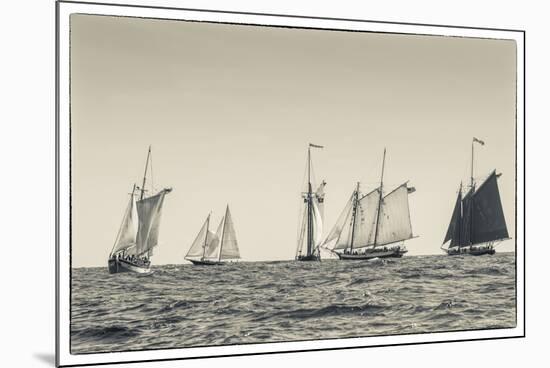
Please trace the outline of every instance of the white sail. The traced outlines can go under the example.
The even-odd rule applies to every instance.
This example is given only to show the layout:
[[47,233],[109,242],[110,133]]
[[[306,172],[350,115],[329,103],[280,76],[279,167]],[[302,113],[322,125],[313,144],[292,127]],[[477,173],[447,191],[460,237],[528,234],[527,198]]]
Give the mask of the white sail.
[[325,194],[324,189],[326,185],[326,181],[323,181],[319,186],[316,191],[314,196],[314,200],[316,203],[322,220],[324,220],[324,200]]
[[141,255],[148,251],[157,245],[160,221],[163,203],[165,195],[168,191],[163,189],[162,191],[155,195],[141,200],[136,203],[139,222],[136,241],[137,247],[136,251],[138,255]]
[[301,213],[300,218],[301,218],[299,231],[298,236],[298,240],[296,254],[299,255],[303,253],[306,253],[305,249],[307,241],[307,204],[302,206],[301,207]]
[[208,228],[209,220],[210,216],[208,216],[200,230],[191,247],[185,257],[188,258],[203,257],[207,243],[207,237],[209,232]]
[[312,243],[314,248],[320,245],[322,240],[323,224],[323,219],[321,211],[317,202],[313,200],[312,206],[313,204],[313,216],[312,220],[313,228],[313,236]]
[[408,198],[408,191],[406,182],[384,197],[381,206],[378,228],[378,235],[376,245],[382,245],[392,243],[409,239],[413,237],[410,216]]
[[373,244],[376,230],[376,219],[378,210],[379,196],[379,187],[361,198],[358,205],[356,223],[356,229],[354,235],[353,247],[356,248],[368,246]]
[[341,213],[338,218],[335,224],[327,236],[323,243],[326,247],[332,241],[339,238],[344,228],[346,219],[349,213],[352,209],[353,199],[353,195],[352,195]]
[[[318,201],[324,197],[319,197],[314,193],[311,203],[312,209],[312,217],[311,221],[312,227],[312,250],[321,245],[323,232],[323,201]],[[298,236],[297,254],[307,254],[308,209],[307,200],[307,193],[304,193],[304,205],[302,209],[301,218],[302,218]]]
[[351,204],[344,220],[341,231],[333,248],[335,250],[340,249],[344,249],[349,247],[351,240],[352,229],[353,221],[353,198],[350,202]]
[[221,249],[220,254],[220,259],[239,259],[240,257],[236,235],[232,218],[231,214],[227,206],[225,217],[225,223],[223,227],[223,232],[220,245]]
[[116,239],[111,254],[112,255],[121,251],[126,250],[136,244],[136,232],[134,220],[135,216],[134,198],[133,193],[130,195],[130,199],[123,217],[123,220],[121,225]]
[[209,230],[207,234],[206,245],[204,256],[206,258],[213,257],[217,254],[217,250],[219,245],[219,237],[213,232]]
[[207,245],[205,250],[204,259],[213,260],[218,260],[220,253],[220,240],[222,235],[225,219],[223,216],[217,228],[216,233],[209,231],[207,235]]

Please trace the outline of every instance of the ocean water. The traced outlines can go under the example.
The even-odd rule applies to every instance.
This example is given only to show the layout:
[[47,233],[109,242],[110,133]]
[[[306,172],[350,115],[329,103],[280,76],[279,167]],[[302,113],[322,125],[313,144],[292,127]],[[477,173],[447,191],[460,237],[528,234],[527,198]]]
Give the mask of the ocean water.
[[320,262],[245,262],[216,266],[171,265],[153,266],[154,273],[147,275],[128,273],[109,275],[106,267],[72,269],[71,350],[72,354],[201,346],[370,336],[412,333],[514,327],[516,323],[515,253],[498,253],[492,256],[406,256],[400,259],[361,261],[324,260]]

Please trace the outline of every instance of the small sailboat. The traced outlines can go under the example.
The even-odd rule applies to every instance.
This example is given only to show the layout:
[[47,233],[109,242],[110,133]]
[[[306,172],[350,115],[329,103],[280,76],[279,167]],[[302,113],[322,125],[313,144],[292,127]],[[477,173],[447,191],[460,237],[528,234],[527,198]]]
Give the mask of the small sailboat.
[[312,175],[311,148],[318,148],[322,150],[323,146],[317,145],[310,143],[308,147],[307,166],[307,187],[306,191],[302,193],[303,204],[301,208],[301,224],[299,229],[297,250],[295,259],[299,261],[316,261],[320,260],[320,255],[318,246],[322,238],[323,226],[324,193],[325,181],[320,184],[317,190],[313,193]]
[[414,192],[416,188],[408,187],[408,181],[384,195],[383,190],[384,184],[383,180],[386,152],[384,148],[380,186],[364,195],[360,192],[360,183],[358,183],[336,223],[321,246],[337,255],[341,260],[361,260],[378,258],[401,257],[407,252],[404,241],[413,238],[408,199],[408,195]]
[[[157,193],[149,196],[145,196],[146,191],[145,187],[148,168],[151,158],[151,147],[149,147],[143,180],[141,189],[134,184],[126,210],[113,247],[109,256],[108,263],[108,268],[110,273],[128,272],[147,273],[151,271],[151,257],[153,253],[153,249],[158,243],[159,229],[162,210],[165,195],[172,191],[171,187],[163,189]],[[138,227],[136,231],[135,224],[136,218]],[[136,201],[136,195],[140,197]]]
[[471,182],[464,195],[461,182],[449,225],[441,248],[449,255],[475,255],[494,254],[496,245],[504,240],[510,239],[508,233],[503,211],[497,180],[502,175],[493,170],[481,184],[477,187],[474,178],[474,144],[477,143],[483,146],[484,142],[474,137],[472,141]]
[[210,219],[211,215],[209,214],[206,220],[185,257],[185,259],[196,265],[218,265],[233,261],[240,259],[240,255],[233,222],[229,207],[227,205],[225,214],[221,220],[215,233],[210,230]]

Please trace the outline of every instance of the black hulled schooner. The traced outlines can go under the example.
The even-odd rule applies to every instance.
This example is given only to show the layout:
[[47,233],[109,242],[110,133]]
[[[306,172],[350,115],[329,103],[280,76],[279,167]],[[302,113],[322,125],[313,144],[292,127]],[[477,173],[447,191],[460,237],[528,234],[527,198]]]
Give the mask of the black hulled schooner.
[[386,149],[384,149],[381,178],[379,187],[363,195],[360,190],[360,183],[358,183],[336,223],[321,246],[337,255],[341,260],[360,260],[377,258],[402,257],[407,251],[403,241],[413,238],[408,199],[408,195],[416,190],[412,187],[408,187],[408,181],[384,195],[384,172]]
[[[109,256],[108,263],[108,268],[110,273],[128,272],[147,273],[151,271],[151,257],[153,253],[153,248],[157,246],[159,233],[160,222],[164,198],[167,193],[171,192],[172,188],[166,188],[154,194],[154,191],[151,179],[151,188],[150,195],[146,196],[147,191],[145,188],[148,169],[151,162],[151,147],[149,147],[145,168],[142,186],[138,187],[134,184],[126,210],[113,247]],[[135,224],[137,219],[137,231]]]
[[[461,182],[449,225],[441,248],[449,255],[459,255],[464,254],[475,255],[494,254],[496,244],[503,240],[509,239],[508,232],[504,216],[497,180],[502,175],[493,170],[489,176],[477,187],[474,178],[474,143],[484,145],[483,141],[474,137],[472,141],[471,156],[471,170],[470,185],[463,195],[463,187]],[[448,243],[447,248],[443,246]]]
[[323,146],[310,143],[308,147],[307,162],[307,187],[305,192],[302,192],[301,223],[299,228],[297,249],[295,259],[299,261],[316,261],[320,260],[320,255],[318,247],[322,239],[324,210],[324,188],[327,184],[324,180],[314,192],[313,185],[311,152],[311,148],[323,149]]
[[209,214],[185,257],[185,259],[196,265],[220,265],[229,262],[240,260],[240,255],[233,222],[231,214],[227,204],[225,214],[221,220],[215,233],[210,230],[210,219],[211,215]]

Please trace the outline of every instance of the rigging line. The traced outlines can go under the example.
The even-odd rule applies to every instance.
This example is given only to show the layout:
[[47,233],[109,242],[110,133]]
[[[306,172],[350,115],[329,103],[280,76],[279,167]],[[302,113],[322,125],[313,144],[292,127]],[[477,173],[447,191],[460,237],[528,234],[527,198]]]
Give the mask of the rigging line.
[[150,156],[151,175],[151,196],[154,192],[155,193],[154,183],[153,166],[152,152]]
[[[300,192],[307,192],[307,186],[306,180],[307,181],[308,168],[307,164],[306,164],[304,168],[303,173],[303,177],[301,183],[301,188]],[[306,155],[306,163],[307,163],[307,153]],[[305,187],[306,189],[304,190],[303,191],[304,187]],[[304,182],[306,185],[304,186]]]
[[317,189],[316,174],[314,165],[312,159],[311,166],[311,182],[314,189],[315,190]]

